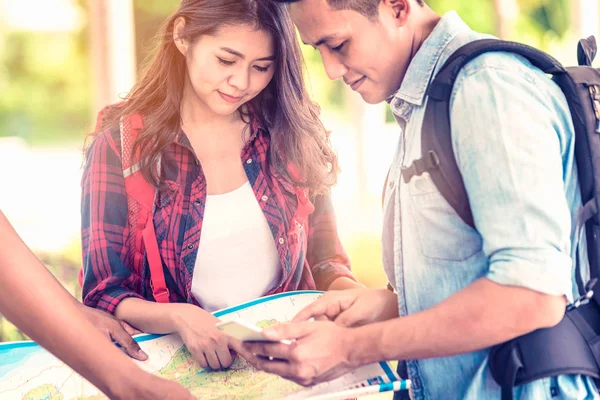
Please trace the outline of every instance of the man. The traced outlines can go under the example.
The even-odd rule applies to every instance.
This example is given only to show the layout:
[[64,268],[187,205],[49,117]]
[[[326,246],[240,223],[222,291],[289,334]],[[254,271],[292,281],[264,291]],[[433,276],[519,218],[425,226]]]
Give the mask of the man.
[[[2,212],[0,210],[0,242],[3,248],[0,252],[0,312],[33,339],[61,359],[112,399],[154,399],[189,400],[193,399],[189,392],[177,383],[161,379],[143,371],[138,367],[102,334],[116,339],[127,348],[129,354],[139,359],[148,358],[117,321],[103,313],[88,309],[74,299],[49,272],[20,239]],[[103,331],[95,329],[94,325]]]
[[[458,75],[450,103],[453,150],[466,187],[477,230],[464,223],[440,193],[427,172],[406,183],[402,178],[401,169],[421,157],[421,133],[429,83],[450,55],[464,44],[485,36],[470,30],[453,11],[441,18],[420,0],[277,0],[287,3],[303,42],[319,50],[329,78],[342,79],[368,103],[388,101],[402,132],[387,183],[384,205],[383,257],[385,270],[396,291],[362,289],[328,294],[298,314],[292,323],[268,331],[272,339],[297,339],[293,345],[273,344],[251,344],[246,347],[261,358],[253,360],[258,367],[307,385],[331,379],[360,365],[381,360],[400,359],[399,372],[412,380],[413,399],[500,399],[500,388],[494,381],[488,367],[488,348],[541,328],[555,326],[563,317],[566,305],[575,296],[571,218],[581,204],[574,162],[574,133],[567,103],[560,89],[540,71],[519,56],[503,53],[487,53],[470,62]],[[592,382],[582,376],[563,376],[535,381],[515,389],[516,399],[565,398],[600,398]],[[334,321],[306,321],[312,317]]]

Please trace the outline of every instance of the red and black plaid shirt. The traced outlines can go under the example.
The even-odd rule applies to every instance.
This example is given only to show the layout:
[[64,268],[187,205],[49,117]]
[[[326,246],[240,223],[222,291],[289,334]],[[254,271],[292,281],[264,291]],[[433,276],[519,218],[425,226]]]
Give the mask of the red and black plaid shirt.
[[[120,155],[120,135],[118,129],[109,129],[96,137],[89,150],[82,180],[82,236],[84,275],[83,298],[86,305],[113,313],[121,300],[128,297],[138,297],[153,301],[147,259],[141,275],[132,271],[134,249],[129,244],[132,233],[128,224],[127,200]],[[244,169],[273,235],[279,256],[282,277],[278,285],[266,294],[297,290],[314,289],[326,290],[333,281],[340,277],[354,278],[350,270],[350,264],[338,238],[333,207],[329,196],[317,196],[314,200],[314,212],[304,219],[295,218],[299,203],[294,186],[274,170],[269,163],[270,137],[267,131],[259,127],[253,127],[251,139],[242,153]],[[162,156],[162,180],[164,184],[157,194],[153,219],[171,302],[187,302],[197,304],[191,293],[192,279],[201,232],[207,189],[207,185],[198,160],[185,134],[181,134]]]

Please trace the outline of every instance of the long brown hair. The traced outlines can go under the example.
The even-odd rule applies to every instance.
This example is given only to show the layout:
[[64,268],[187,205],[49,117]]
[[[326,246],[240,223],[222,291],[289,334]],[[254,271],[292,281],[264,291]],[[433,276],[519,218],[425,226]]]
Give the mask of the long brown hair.
[[[147,180],[156,186],[161,185],[156,166],[161,154],[173,141],[180,131],[181,121],[180,113],[185,79],[187,73],[185,58],[175,46],[173,35],[175,21],[181,16],[186,21],[182,36],[192,46],[201,35],[214,35],[223,24],[253,26],[270,34],[275,42],[275,72],[272,80],[262,92],[251,101],[255,114],[269,131],[271,138],[270,161],[277,171],[297,185],[310,188],[315,194],[326,193],[337,181],[338,168],[337,157],[330,145],[328,132],[324,128],[320,120],[318,107],[310,101],[303,79],[303,60],[292,22],[286,7],[269,0],[183,0],[178,10],[169,18],[161,29],[157,53],[148,68],[126,97],[126,101],[122,107],[113,107],[107,114],[100,129],[115,125],[120,118],[139,113],[144,117],[144,124],[134,145],[134,155],[139,148],[141,170]],[[291,163],[299,172],[298,176],[290,176],[287,169]]]

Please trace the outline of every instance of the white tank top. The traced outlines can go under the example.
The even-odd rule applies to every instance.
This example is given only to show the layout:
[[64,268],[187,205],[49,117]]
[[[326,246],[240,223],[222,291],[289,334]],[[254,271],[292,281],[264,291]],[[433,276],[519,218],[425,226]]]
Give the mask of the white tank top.
[[192,293],[203,309],[210,312],[242,303],[262,296],[277,284],[281,275],[277,250],[270,228],[256,198],[250,183],[246,182],[242,187],[225,194],[207,196],[199,246],[192,281]]

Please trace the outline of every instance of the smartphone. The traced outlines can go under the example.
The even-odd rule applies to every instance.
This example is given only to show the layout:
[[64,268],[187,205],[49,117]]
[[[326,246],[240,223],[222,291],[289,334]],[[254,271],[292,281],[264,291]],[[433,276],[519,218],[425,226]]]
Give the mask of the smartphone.
[[[266,338],[263,334],[263,330],[259,327],[241,319],[239,319],[230,321],[220,322],[216,324],[216,328],[228,335],[241,341],[251,341],[274,342],[279,342],[278,341]],[[281,340],[280,342],[284,344],[290,344],[293,342],[289,340]]]

